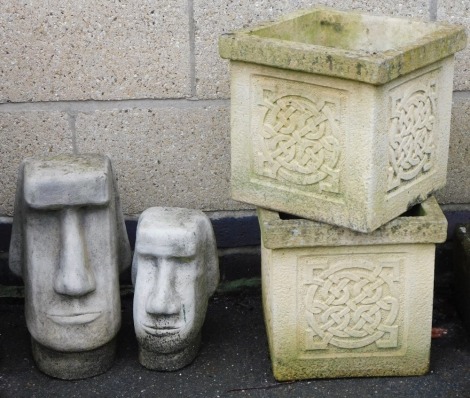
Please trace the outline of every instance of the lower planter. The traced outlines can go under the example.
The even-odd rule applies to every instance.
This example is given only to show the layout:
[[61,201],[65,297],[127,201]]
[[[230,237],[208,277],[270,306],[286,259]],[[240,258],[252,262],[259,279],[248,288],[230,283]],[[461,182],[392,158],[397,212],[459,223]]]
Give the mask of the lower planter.
[[430,351],[435,243],[445,241],[447,222],[435,199],[431,198],[372,233],[364,234],[326,224],[296,218],[260,208],[258,214],[262,236],[262,272],[263,304],[273,370],[276,380],[370,376],[390,376],[419,375],[428,372]]

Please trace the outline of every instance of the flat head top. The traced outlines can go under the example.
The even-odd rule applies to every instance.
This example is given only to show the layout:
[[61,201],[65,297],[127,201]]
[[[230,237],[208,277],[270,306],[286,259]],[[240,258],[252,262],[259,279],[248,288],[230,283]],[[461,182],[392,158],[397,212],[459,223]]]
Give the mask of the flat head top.
[[68,206],[95,205],[104,205],[109,203],[111,192],[110,180],[112,176],[109,158],[99,155],[61,155],[56,157],[46,158],[35,158],[24,160],[24,200],[31,208],[42,209],[53,209]]
[[201,237],[200,233],[201,223],[201,217],[205,217],[200,211],[188,209],[174,208],[155,207],[146,210],[141,216],[138,227],[136,243],[136,251],[140,254],[145,254],[158,257],[162,256],[187,257],[194,257],[197,253],[198,241]]

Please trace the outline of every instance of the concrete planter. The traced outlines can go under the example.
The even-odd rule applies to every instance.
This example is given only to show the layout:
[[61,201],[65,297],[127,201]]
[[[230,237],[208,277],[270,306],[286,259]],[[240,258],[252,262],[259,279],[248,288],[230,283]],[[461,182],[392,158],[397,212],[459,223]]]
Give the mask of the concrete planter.
[[262,236],[262,280],[264,312],[274,377],[279,380],[367,376],[418,375],[426,373],[429,365],[433,290],[435,243],[445,241],[447,222],[434,197],[411,209],[415,213],[399,217],[372,233],[365,234],[304,219],[283,219],[282,214],[259,208],[258,213]]
[[372,231],[423,200],[445,184],[447,163],[453,71],[453,54],[466,46],[465,29],[456,26],[385,17],[378,17],[320,8],[290,15],[279,21],[253,29],[221,36],[219,44],[220,55],[231,60],[231,95],[232,195],[234,199],[279,211],[364,232]]

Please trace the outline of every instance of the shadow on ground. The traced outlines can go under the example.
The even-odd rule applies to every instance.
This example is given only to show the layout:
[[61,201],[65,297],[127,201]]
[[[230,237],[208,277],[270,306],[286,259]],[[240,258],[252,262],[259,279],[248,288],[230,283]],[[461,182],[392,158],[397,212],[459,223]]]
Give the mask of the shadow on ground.
[[228,295],[218,295],[211,299],[203,332],[203,344],[199,355],[193,364],[182,370],[170,373],[149,371],[142,367],[137,361],[137,345],[134,335],[132,320],[132,295],[127,293],[122,300],[123,323],[118,338],[119,349],[114,366],[106,373],[87,380],[75,381],[62,381],[51,378],[37,371],[31,358],[29,337],[25,324],[22,299],[0,299],[0,398],[37,397],[218,397],[376,397],[470,397],[470,341],[460,322],[450,299],[444,292],[437,291],[434,314],[434,325],[448,334],[437,333],[441,337],[433,339],[431,369],[429,374],[419,377],[368,378],[325,380],[313,380],[284,383],[277,383],[272,376],[262,315],[260,291],[255,288]]

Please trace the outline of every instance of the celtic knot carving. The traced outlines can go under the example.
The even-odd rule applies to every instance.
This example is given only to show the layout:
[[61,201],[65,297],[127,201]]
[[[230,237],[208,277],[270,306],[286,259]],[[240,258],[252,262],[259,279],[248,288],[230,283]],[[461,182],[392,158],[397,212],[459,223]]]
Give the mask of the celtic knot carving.
[[267,108],[260,133],[259,158],[260,170],[263,175],[301,185],[319,184],[319,191],[339,192],[339,169],[337,168],[340,155],[340,144],[336,136],[338,129],[335,113],[337,105],[332,102],[314,100],[299,96],[289,95],[277,97],[269,90],[263,90],[263,106]]
[[433,153],[435,149],[433,134],[435,121],[436,103],[436,87],[434,82],[430,82],[427,86],[417,89],[409,90],[401,97],[392,98],[392,111],[389,135],[389,152],[388,191],[395,189],[404,181],[412,180],[419,174],[430,170],[433,163]]
[[398,327],[395,323],[398,317],[399,303],[395,286],[398,281],[398,266],[366,264],[351,266],[346,265],[329,267],[324,270],[318,270],[313,279],[309,282],[305,302],[305,312],[307,323],[307,349],[327,349],[333,346],[338,348],[357,349],[375,343],[378,348],[398,347]]

